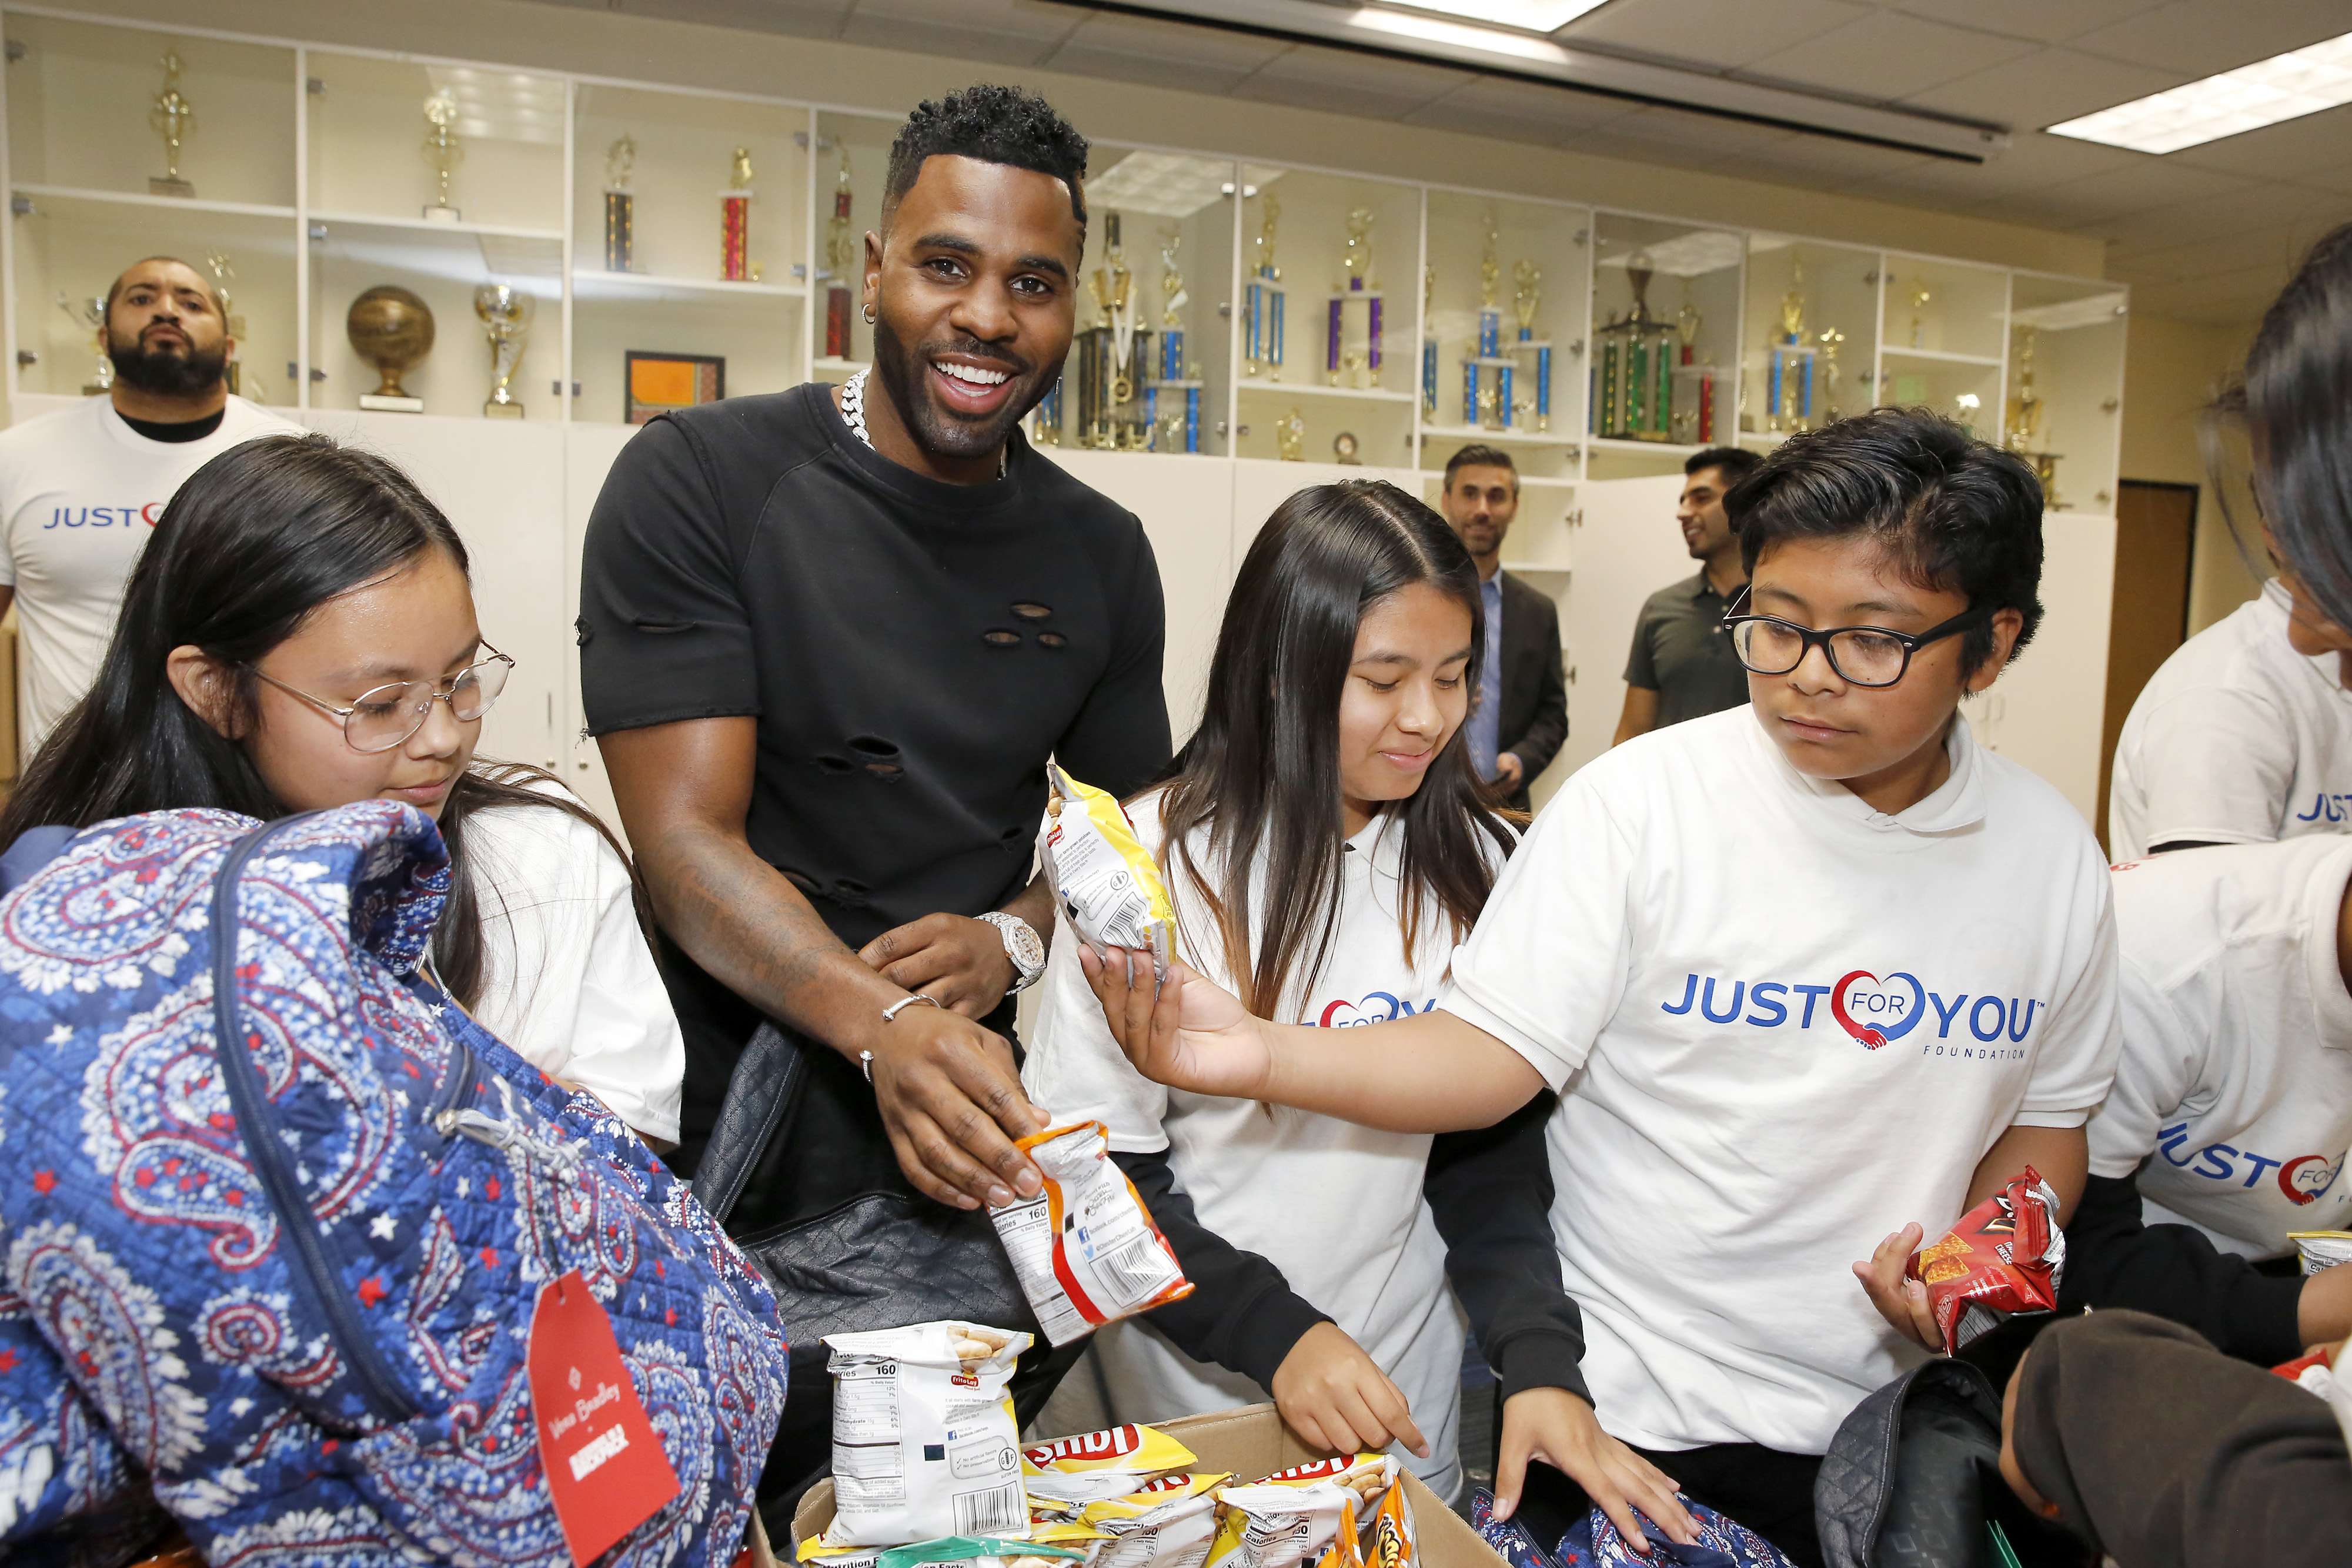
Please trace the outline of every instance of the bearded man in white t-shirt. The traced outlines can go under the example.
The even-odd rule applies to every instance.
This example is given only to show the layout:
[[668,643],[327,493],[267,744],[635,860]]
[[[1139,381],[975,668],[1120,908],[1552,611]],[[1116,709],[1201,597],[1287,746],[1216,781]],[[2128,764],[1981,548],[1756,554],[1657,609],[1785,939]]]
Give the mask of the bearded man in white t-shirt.
[[15,602],[18,623],[17,729],[20,758],[29,760],[47,734],[89,688],[110,639],[125,582],[163,507],[188,476],[220,452],[260,434],[293,432],[298,427],[227,392],[225,370],[234,349],[215,285],[182,260],[156,256],[138,262],[116,278],[106,301],[106,340],[115,376],[109,394],[0,432],[0,612]]

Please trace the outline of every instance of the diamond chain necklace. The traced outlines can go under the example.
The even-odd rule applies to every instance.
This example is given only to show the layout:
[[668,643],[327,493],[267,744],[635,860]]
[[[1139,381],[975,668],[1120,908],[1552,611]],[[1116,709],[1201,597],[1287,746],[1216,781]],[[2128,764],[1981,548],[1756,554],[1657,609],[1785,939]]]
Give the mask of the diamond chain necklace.
[[[863,395],[868,370],[860,370],[843,385],[841,402],[841,412],[852,434],[871,450],[875,449],[867,428],[863,404]],[[1001,448],[998,479],[1003,480],[1007,473],[1009,445]]]

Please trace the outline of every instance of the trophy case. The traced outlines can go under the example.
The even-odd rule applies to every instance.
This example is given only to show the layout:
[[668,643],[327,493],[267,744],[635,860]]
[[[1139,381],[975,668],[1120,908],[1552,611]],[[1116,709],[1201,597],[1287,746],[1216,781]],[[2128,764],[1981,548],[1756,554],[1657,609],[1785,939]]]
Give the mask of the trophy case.
[[878,229],[890,148],[899,129],[897,120],[820,111],[816,116],[816,140],[808,174],[814,261],[809,295],[809,350],[814,378],[838,383],[871,361],[871,329],[863,319],[864,235]]
[[[560,421],[566,412],[555,391],[563,359],[564,172],[568,84],[563,78],[314,50],[308,53],[307,108],[310,407]],[[391,289],[407,296],[399,334],[362,354],[370,321],[353,308],[373,290],[373,310]],[[417,301],[431,325],[419,328]]]
[[[1878,252],[1759,232],[1749,235],[1737,432],[1738,444],[1762,451],[1802,432],[1872,407],[1875,377],[1882,261]],[[1730,433],[1717,430],[1717,439],[1728,444]]]
[[1420,270],[1422,264],[1422,192],[1417,186],[1349,176],[1251,165],[1244,168],[1241,243],[1240,364],[1236,376],[1237,456],[1391,468],[1412,467],[1420,377]]
[[1235,166],[1231,162],[1096,144],[1086,190],[1088,232],[1076,292],[1076,330],[1061,381],[1030,417],[1031,437],[1041,445],[1112,451],[1221,455],[1232,450],[1225,398],[1231,381]]
[[[810,118],[806,110],[769,102],[582,82],[573,101],[572,377],[579,391],[572,417],[593,422],[642,421],[650,413],[718,396],[781,392],[804,380],[809,224]],[[698,377],[663,368],[698,363],[713,365]],[[553,367],[542,366],[534,385],[548,386]]]
[[2111,283],[2017,271],[2011,277],[2002,443],[2036,467],[2049,509],[2113,514],[2117,479],[2127,302],[2126,294]]
[[1877,404],[1924,405],[1956,419],[1982,439],[1999,440],[2009,273],[2004,269],[1889,252],[1882,262],[1880,380],[1873,401]]
[[294,120],[298,78],[295,49],[11,13],[6,27],[7,120],[13,204],[13,335],[18,391],[71,396],[111,384],[99,334],[104,295],[129,263],[157,253],[182,256],[221,287],[235,343],[231,387],[258,402],[295,403],[297,298]]
[[1677,473],[1685,457],[1702,447],[1728,443],[1734,434],[1746,238],[1739,234],[1670,221],[1603,212],[1595,216],[1591,340],[1588,349],[1588,477],[1611,479]]

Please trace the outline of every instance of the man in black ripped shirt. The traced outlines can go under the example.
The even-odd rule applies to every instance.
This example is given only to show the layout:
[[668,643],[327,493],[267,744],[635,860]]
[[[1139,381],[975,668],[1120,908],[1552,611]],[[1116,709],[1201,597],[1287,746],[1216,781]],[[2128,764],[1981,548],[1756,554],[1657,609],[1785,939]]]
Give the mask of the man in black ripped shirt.
[[1040,99],[984,85],[919,107],[894,144],[878,230],[865,236],[863,313],[873,326],[874,366],[847,384],[731,399],[653,420],[615,462],[587,528],[579,632],[585,709],[662,928],[688,1057],[677,1166],[690,1172],[716,1120],[733,1063],[764,1013],[817,1043],[804,1133],[825,1143],[791,1195],[767,1195],[773,1222],[806,1218],[889,1183],[894,1162],[915,1189],[963,1209],[1036,1194],[1040,1178],[1013,1142],[1045,1124],[1022,1092],[1010,1045],[1013,991],[1040,970],[1053,928],[1051,894],[1030,870],[1049,755],[1077,777],[1122,795],[1146,783],[1171,752],[1161,679],[1163,607],[1156,563],[1139,521],[1029,448],[1015,423],[1055,382],[1071,342],[1082,247],[1087,143]]

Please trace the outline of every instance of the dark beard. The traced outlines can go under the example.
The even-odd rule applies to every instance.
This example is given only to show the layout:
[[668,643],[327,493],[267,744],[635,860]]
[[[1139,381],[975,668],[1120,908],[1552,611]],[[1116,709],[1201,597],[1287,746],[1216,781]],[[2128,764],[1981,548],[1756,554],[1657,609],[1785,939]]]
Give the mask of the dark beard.
[[[915,444],[930,456],[968,459],[985,456],[1003,444],[1015,424],[1043,398],[1045,388],[1034,389],[1026,398],[1011,398],[994,416],[981,423],[950,416],[917,387],[929,362],[929,351],[910,352],[891,329],[886,317],[878,315],[872,329],[875,370]],[[940,352],[957,351],[1003,358],[980,342],[943,344]],[[1031,373],[1025,365],[1019,374]]]
[[227,358],[225,341],[206,350],[192,345],[183,353],[144,351],[134,342],[127,346],[118,340],[110,340],[109,357],[120,380],[138,390],[163,397],[182,397],[209,390],[222,381]]

